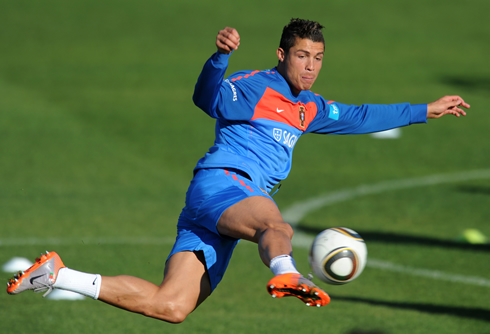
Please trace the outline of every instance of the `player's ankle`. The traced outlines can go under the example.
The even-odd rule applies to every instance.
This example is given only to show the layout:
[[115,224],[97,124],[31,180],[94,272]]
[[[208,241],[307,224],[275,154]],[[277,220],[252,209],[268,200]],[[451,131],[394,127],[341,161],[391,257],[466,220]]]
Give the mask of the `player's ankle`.
[[78,293],[94,299],[98,299],[99,294],[101,285],[101,276],[98,274],[91,274],[85,273],[70,269],[66,267],[59,270],[58,276],[53,286],[56,288],[70,291]]
[[295,273],[299,274],[298,270],[296,268],[294,259],[291,256],[287,255],[281,255],[272,259],[270,263],[270,268],[273,273],[275,276],[290,273]]

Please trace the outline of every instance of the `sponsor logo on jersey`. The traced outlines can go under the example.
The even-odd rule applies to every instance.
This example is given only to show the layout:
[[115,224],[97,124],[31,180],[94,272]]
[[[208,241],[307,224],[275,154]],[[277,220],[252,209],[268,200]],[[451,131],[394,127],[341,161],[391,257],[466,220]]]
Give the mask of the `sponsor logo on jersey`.
[[229,84],[232,90],[233,94],[233,100],[234,102],[237,101],[237,94],[236,90],[235,85],[230,82],[230,80],[226,79],[225,82]]
[[329,116],[327,116],[331,119],[338,120],[339,118],[339,109],[335,104],[331,103],[330,105],[329,103]]
[[290,148],[293,148],[298,138],[298,136],[292,133],[282,129],[274,128],[273,131],[273,136],[275,140],[282,143]]
[[284,131],[283,139],[284,137],[283,144],[284,144],[290,148],[294,148],[293,147],[296,142],[298,137],[290,132]]

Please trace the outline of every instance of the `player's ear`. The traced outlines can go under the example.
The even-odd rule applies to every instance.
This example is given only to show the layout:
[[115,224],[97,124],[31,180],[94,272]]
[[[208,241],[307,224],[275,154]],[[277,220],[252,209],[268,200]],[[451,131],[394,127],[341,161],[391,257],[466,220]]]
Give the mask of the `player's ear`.
[[278,48],[277,51],[277,55],[279,62],[283,62],[285,58],[285,52],[282,48]]

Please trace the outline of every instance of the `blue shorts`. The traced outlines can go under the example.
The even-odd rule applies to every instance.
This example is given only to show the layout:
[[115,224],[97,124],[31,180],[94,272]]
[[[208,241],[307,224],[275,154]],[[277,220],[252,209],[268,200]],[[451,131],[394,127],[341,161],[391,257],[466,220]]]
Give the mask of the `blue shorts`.
[[271,198],[267,193],[257,186],[241,172],[224,169],[199,169],[194,177],[186,194],[186,205],[180,215],[177,227],[178,234],[169,258],[174,254],[183,251],[202,251],[204,255],[212,289],[214,290],[223,277],[234,249],[239,240],[221,235],[217,230],[217,223],[224,211],[233,205],[248,197],[255,196],[262,196]]

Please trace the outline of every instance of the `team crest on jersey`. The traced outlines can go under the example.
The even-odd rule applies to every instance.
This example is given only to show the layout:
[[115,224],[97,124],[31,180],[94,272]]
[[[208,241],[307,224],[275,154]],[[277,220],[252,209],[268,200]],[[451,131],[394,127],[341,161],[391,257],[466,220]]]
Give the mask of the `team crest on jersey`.
[[300,125],[303,129],[305,126],[305,108],[304,106],[300,106],[299,109],[299,115]]
[[280,129],[274,128],[273,131],[273,136],[276,141],[280,141],[282,137],[282,132],[284,132]]

